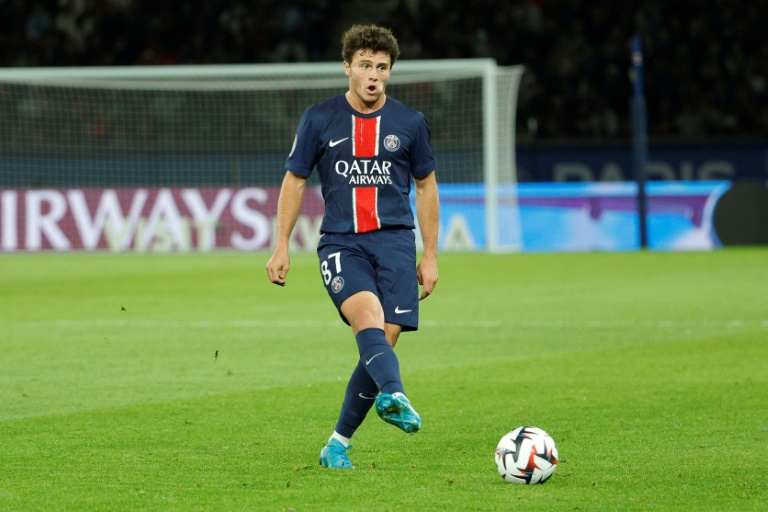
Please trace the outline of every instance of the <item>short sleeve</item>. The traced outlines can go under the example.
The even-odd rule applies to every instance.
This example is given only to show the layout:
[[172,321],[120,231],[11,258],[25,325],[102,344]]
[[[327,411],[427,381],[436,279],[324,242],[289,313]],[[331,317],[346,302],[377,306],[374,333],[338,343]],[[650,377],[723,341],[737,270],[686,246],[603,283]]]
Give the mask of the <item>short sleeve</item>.
[[299,123],[291,151],[285,163],[285,169],[299,175],[305,177],[309,177],[315,167],[320,153],[315,118],[312,113],[312,109],[310,106],[304,113]]
[[413,146],[411,150],[411,172],[414,177],[418,179],[422,179],[432,173],[436,168],[436,161],[431,148],[431,135],[429,126],[425,116],[420,113],[416,127],[416,132],[414,138]]

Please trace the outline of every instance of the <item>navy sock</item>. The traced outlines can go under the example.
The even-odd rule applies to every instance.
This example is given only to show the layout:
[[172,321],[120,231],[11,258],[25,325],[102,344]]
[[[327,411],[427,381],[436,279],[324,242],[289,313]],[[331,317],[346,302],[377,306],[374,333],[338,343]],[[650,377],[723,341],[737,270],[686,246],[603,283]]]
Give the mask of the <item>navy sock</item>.
[[379,390],[375,383],[366,370],[363,362],[359,361],[349,380],[338,421],[334,430],[344,437],[351,438],[355,431],[362,423],[373,404],[378,394]]
[[404,392],[403,386],[400,374],[399,361],[394,351],[387,341],[383,329],[369,328],[358,332],[356,338],[360,355],[360,363],[371,377],[381,391],[387,393]]

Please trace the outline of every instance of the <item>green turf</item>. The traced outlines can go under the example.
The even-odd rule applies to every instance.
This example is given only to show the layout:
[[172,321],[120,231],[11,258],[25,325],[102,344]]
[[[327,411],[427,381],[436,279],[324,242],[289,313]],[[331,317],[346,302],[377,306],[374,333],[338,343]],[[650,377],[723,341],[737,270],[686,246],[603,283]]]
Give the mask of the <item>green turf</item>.
[[[316,457],[334,425],[347,378],[355,363],[356,345],[325,295],[313,255],[295,255],[286,289],[269,284],[263,271],[268,254],[138,255],[90,254],[11,256],[0,257],[0,510],[84,510],[445,511],[568,510],[767,510],[768,499],[768,249],[743,249],[696,253],[532,254],[499,255],[442,254],[437,292],[422,304],[422,329],[402,336],[398,349],[407,392],[424,419],[424,430],[409,437],[371,414],[353,440],[354,473],[319,468]],[[549,483],[530,487],[505,483],[497,473],[493,456],[498,438],[521,424],[547,429],[559,446],[561,463]]]

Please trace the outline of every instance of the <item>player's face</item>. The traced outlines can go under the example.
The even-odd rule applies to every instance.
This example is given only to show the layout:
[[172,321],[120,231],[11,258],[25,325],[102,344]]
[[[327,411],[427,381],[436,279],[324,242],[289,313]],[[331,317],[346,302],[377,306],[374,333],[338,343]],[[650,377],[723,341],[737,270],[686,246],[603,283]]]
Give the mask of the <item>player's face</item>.
[[385,88],[391,72],[391,59],[388,53],[380,52],[373,52],[369,50],[361,50],[354,53],[352,63],[344,62],[345,72],[350,80],[350,86],[348,98],[352,105],[359,110],[363,107],[369,110],[375,110],[383,106],[385,99]]

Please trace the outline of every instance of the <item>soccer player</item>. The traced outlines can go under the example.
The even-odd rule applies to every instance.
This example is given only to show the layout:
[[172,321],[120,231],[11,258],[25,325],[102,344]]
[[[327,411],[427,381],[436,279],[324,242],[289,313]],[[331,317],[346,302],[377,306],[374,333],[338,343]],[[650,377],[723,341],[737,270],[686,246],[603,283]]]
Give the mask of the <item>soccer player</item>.
[[[438,280],[437,249],[439,214],[438,190],[428,124],[423,114],[386,95],[386,85],[399,54],[398,42],[390,30],[374,25],[353,25],[342,37],[343,68],[350,81],[348,91],[308,108],[300,120],[278,201],[276,244],[265,269],[271,282],[284,287],[290,266],[289,239],[299,213],[308,178],[315,168],[319,174],[325,207],[318,250],[322,280],[342,319],[352,328],[360,356],[349,380],[335,430],[320,454],[320,463],[327,468],[353,469],[347,453],[350,439],[374,404],[379,417],[410,434],[420,430],[423,421],[406,397],[394,348],[401,332],[417,330],[419,301],[432,294]],[[412,183],[416,183],[416,208],[423,245],[422,259],[417,266],[415,226],[409,199]]]

